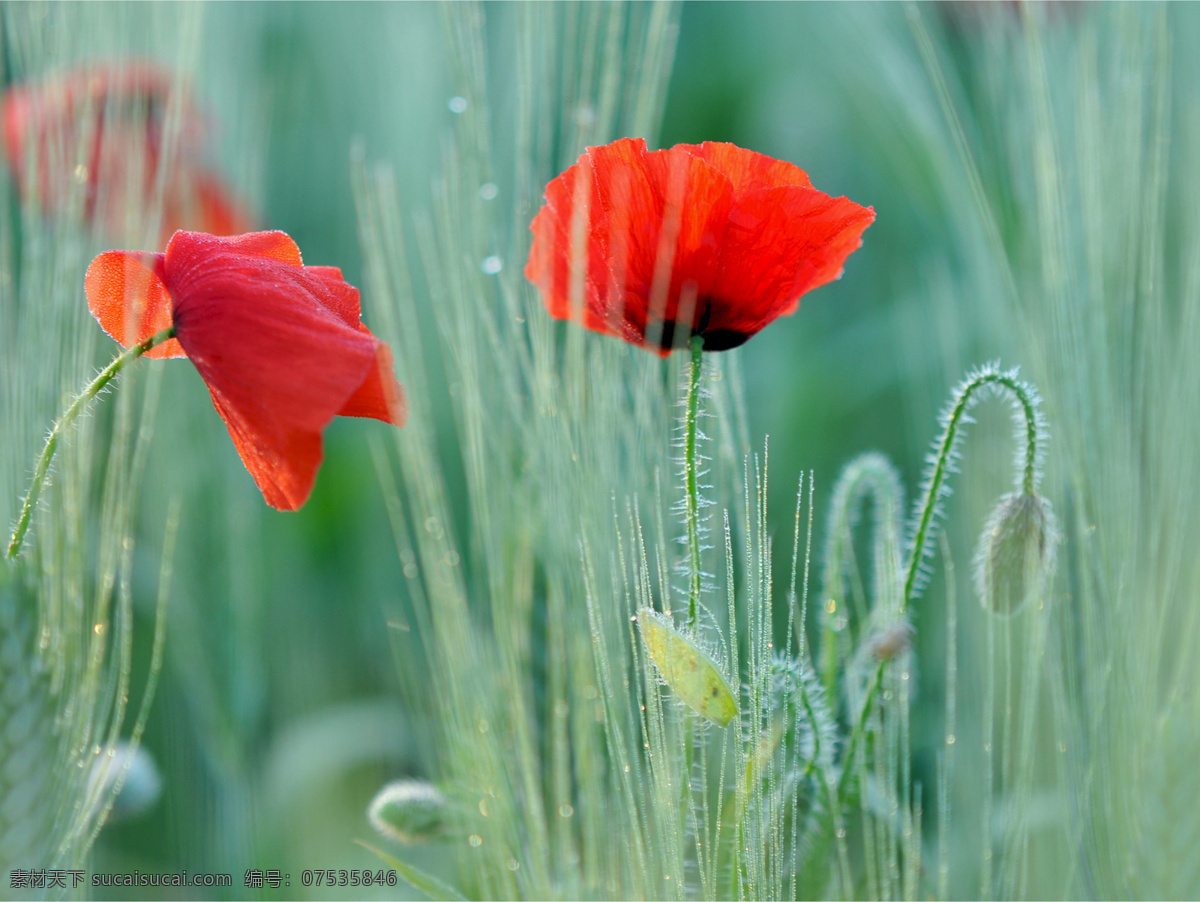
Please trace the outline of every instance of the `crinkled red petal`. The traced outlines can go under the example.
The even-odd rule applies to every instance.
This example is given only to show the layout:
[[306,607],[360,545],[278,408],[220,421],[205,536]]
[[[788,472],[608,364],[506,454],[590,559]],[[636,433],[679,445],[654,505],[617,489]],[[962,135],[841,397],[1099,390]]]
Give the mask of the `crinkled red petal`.
[[800,187],[812,187],[807,173],[793,164],[741,148],[734,144],[721,142],[705,142],[699,145],[678,145],[672,149],[685,151],[700,157],[730,180],[736,199],[753,190],[790,185]]
[[652,275],[644,309],[640,309],[641,295],[626,315],[626,322],[635,327],[647,345],[667,354],[673,345],[685,344],[701,313],[707,287],[715,277],[724,225],[733,197],[730,181],[701,159],[685,151],[674,148],[645,154],[647,167],[662,196],[656,230],[652,224],[645,230],[654,234],[654,245],[643,244],[643,265],[651,267]]
[[297,511],[310,496],[323,455],[323,441],[320,431],[276,427],[265,440],[260,427],[239,407],[228,404],[222,395],[209,386],[215,409],[221,417],[244,464],[270,506],[279,510]]
[[861,235],[874,219],[874,211],[844,198],[833,198],[815,189],[789,186],[752,191],[739,200],[729,215],[723,238],[718,276],[709,288],[709,314],[704,329],[749,337],[776,318],[795,312],[801,295],[840,276],[847,257],[861,245]]
[[724,219],[732,200],[731,182],[698,156],[681,149],[648,152],[642,139],[623,139],[603,147],[594,147],[547,187],[547,204],[533,221],[534,243],[525,274],[538,285],[552,317],[579,319],[586,326],[665,353],[688,334],[699,315],[699,299],[704,286],[714,278]]
[[[85,276],[85,289],[90,311],[107,333],[124,347],[131,347],[172,325],[171,298],[157,271],[161,268],[163,255],[126,251],[111,251],[100,254],[92,261]],[[145,357],[166,358],[186,356],[177,339],[172,339],[146,352]]]
[[[222,239],[194,242],[179,232],[169,245],[165,262],[165,279],[176,295],[175,316],[179,340],[207,385],[230,430],[243,461],[271,506],[295,510],[307,499],[320,459],[321,431],[370,380],[377,363],[377,341],[329,309],[329,277],[271,256],[283,244],[268,238],[238,242]],[[201,245],[206,255],[201,262],[190,258]],[[249,257],[240,251],[247,247],[262,255]],[[239,252],[223,250],[233,244]]]
[[[172,271],[171,283],[177,294],[184,293],[184,282],[196,272],[203,273],[221,261],[219,265],[254,265],[258,260],[273,261],[299,267],[303,265],[299,248],[291,237],[281,231],[252,232],[238,235],[220,236],[199,232],[182,230],[174,233],[168,243],[165,254],[168,268]],[[252,258],[238,262],[237,257]]]
[[357,328],[361,327],[361,302],[359,290],[345,281],[340,268],[332,266],[305,266],[305,273],[312,277],[314,282],[314,293],[319,301],[348,325]]
[[231,396],[265,407],[272,417],[306,428],[323,429],[365,380],[376,357],[375,338],[343,323],[320,304],[299,278],[289,284],[252,273],[225,269],[195,283],[176,305],[176,326],[180,342],[207,383],[224,387]]
[[[406,395],[403,388],[395,378],[393,357],[387,344],[376,339],[376,353],[374,365],[369,368],[366,378],[339,412],[340,416],[373,418],[402,427],[406,422],[409,410]],[[360,331],[367,335],[371,335],[366,326],[359,324]]]
[[[173,236],[167,248],[166,255],[172,275],[172,285],[180,296],[187,295],[189,281],[197,275],[206,276],[215,265],[228,266],[265,274],[264,264],[282,263],[290,267],[302,267],[302,283],[310,296],[350,327],[357,329],[361,318],[361,305],[359,289],[345,282],[340,268],[332,266],[304,266],[298,246],[285,232],[269,231],[229,236],[216,236],[197,232],[179,231]],[[280,277],[286,281],[295,281],[296,274],[282,269]]]
[[526,270],[527,277],[540,287],[548,309],[555,318],[581,320],[590,328],[619,334],[603,315],[609,270],[607,259],[607,213],[600,204],[590,159],[585,154],[576,165],[569,168],[546,187],[547,202],[531,225],[535,238]]

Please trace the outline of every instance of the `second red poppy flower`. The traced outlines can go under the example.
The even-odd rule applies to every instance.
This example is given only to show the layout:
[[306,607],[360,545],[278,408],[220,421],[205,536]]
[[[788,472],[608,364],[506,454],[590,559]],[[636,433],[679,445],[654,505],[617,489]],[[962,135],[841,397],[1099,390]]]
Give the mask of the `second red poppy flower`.
[[665,356],[696,333],[703,336],[706,351],[737,347],[777,317],[795,312],[801,295],[840,276],[846,258],[861,245],[861,235],[874,219],[874,209],[817,191],[799,167],[729,144],[709,142],[650,152],[643,139],[627,139],[588,149],[578,162],[548,184],[545,203],[531,225],[534,239],[525,273],[537,286],[552,317],[577,320],[588,328],[619,337]]

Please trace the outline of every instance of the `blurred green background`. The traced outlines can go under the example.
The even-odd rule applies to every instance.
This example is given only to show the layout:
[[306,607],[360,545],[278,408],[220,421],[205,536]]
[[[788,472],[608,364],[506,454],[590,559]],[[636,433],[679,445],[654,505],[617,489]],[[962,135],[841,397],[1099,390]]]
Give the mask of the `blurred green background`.
[[[235,888],[213,897],[247,897],[240,878],[249,867],[290,872],[291,886],[262,897],[338,896],[297,885],[302,868],[376,868],[379,862],[351,840],[369,837],[365,806],[386,779],[430,775],[428,726],[405,712],[387,625],[401,616],[403,580],[368,446],[379,423],[338,419],[326,433],[326,459],[307,507],[293,515],[267,510],[235,453],[195,371],[179,364],[167,369],[142,508],[139,675],[148,657],[159,547],[168,497],[183,496],[165,668],[144,743],[162,772],[162,795],[149,811],[104,827],[95,850],[96,872],[231,872]],[[840,280],[804,298],[799,310],[740,349],[753,439],[771,439],[773,521],[780,536],[789,536],[796,479],[812,469],[821,505],[842,464],[863,450],[880,449],[894,460],[910,493],[915,491],[939,410],[951,386],[974,364],[999,358],[1007,365],[1031,366],[1013,313],[987,301],[1000,295],[1002,276],[990,259],[969,186],[913,32],[914,17],[928,31],[985,169],[989,150],[1020,137],[1000,132],[996,85],[979,85],[978,58],[995,51],[994,32],[1022,27],[1015,5],[977,10],[972,4],[687,3],[679,9],[677,47],[658,144],[724,140],[800,165],[820,190],[874,206],[878,217]],[[351,175],[351,153],[394,164],[404,212],[430,208],[430,190],[455,118],[440,8],[420,3],[212,3],[190,13],[156,7],[157,34],[177,29],[192,86],[218,125],[215,161],[265,226],[292,234],[308,263],[339,265],[351,283],[363,284]],[[970,482],[950,503],[951,542],[963,570],[989,502],[1007,486],[1011,443],[1006,413],[985,410],[962,463]],[[499,154],[513,107],[515,7],[485,5],[489,87]],[[1047,12],[1042,28],[1050,52],[1095,12],[1086,8]],[[914,750],[917,771],[932,783],[929,747],[941,739],[936,713],[918,713]],[[1020,198],[989,182],[1004,241],[1021,232]],[[945,640],[923,603],[915,613],[920,645],[938,660]],[[76,28],[73,8],[49,6],[46,32]],[[345,897],[403,897],[401,888],[344,891]],[[937,665],[919,676],[932,699],[940,688]],[[135,55],[167,52],[135,41],[117,49]],[[500,199],[511,202],[517,186],[499,171]],[[421,853],[433,862],[444,853],[435,846]],[[1189,13],[1172,27],[1194,30]]]

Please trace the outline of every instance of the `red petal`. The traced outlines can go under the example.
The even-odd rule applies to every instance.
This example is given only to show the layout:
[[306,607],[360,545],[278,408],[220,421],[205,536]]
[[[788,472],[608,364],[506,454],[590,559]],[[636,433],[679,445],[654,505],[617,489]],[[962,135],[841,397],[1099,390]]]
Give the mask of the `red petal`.
[[710,314],[707,330],[731,332],[747,338],[777,317],[795,312],[801,295],[838,277],[848,256],[861,245],[861,235],[874,219],[874,212],[843,197],[835,199],[813,188],[781,187],[750,192],[732,209],[722,241],[720,274],[711,287]]
[[[170,297],[156,270],[162,263],[162,255],[125,251],[110,251],[99,255],[90,264],[85,277],[85,288],[90,310],[105,331],[127,349],[173,324]],[[150,358],[165,358],[186,356],[177,339],[172,339],[145,353]]]
[[[228,248],[228,238],[193,242],[178,233],[167,250],[165,279],[176,295],[175,314],[180,341],[208,387],[243,460],[271,506],[297,509],[308,497],[320,459],[321,431],[368,383],[377,358],[377,341],[369,334],[349,325],[327,307],[328,277],[272,259],[212,250],[214,240]],[[202,260],[192,259],[194,251],[209,248]]]
[[164,279],[176,299],[174,312],[180,340],[207,385],[245,465],[272,507],[295,510],[308,498],[321,458],[321,432],[335,415],[366,416],[401,424],[408,413],[403,391],[393,378],[390,351],[359,322],[360,296],[335,267],[303,267],[293,241],[278,231],[223,238],[181,231],[172,238],[164,258]]
[[607,214],[600,202],[590,158],[587,153],[546,187],[547,202],[531,224],[535,238],[526,270],[527,277],[541,288],[543,298],[552,316],[562,319],[582,319],[588,327],[618,334],[603,315],[609,272],[607,244]]
[[24,190],[24,177],[26,150],[26,142],[30,139],[29,126],[31,98],[29,87],[17,87],[6,90],[3,100],[3,122],[4,138],[8,161],[18,185]]
[[[299,249],[291,237],[280,231],[268,231],[221,237],[198,232],[179,231],[173,236],[167,247],[166,256],[172,275],[172,285],[178,296],[188,294],[187,284],[195,277],[209,275],[215,263],[264,274],[263,262],[286,264],[290,267],[302,267],[304,289],[314,299],[349,326],[358,329],[361,317],[360,291],[345,281],[340,268],[331,266],[303,266]],[[280,272],[279,278],[290,281],[295,279],[295,273],[285,269]]]
[[[733,198],[731,182],[714,168],[686,151],[673,149],[648,153],[647,161],[664,198],[657,245],[654,249],[655,282],[651,287],[646,327],[652,334],[654,321],[661,320],[675,324],[681,331],[675,344],[685,343],[702,313],[699,304],[716,275],[722,234]],[[669,272],[669,284],[664,281]]]
[[733,144],[720,142],[705,142],[699,145],[678,145],[673,149],[686,151],[703,159],[729,179],[737,198],[751,191],[766,188],[786,186],[811,187],[811,183],[806,172],[793,164],[741,148]]
[[[395,378],[393,359],[388,345],[376,339],[376,353],[374,365],[370,367],[365,380],[337,414],[343,416],[374,418],[401,427],[405,424],[408,414],[408,405],[404,389]],[[367,335],[371,334],[367,328],[360,325],[360,331]]]
[[320,304],[299,277],[289,284],[270,277],[277,273],[258,274],[228,269],[215,269],[207,278],[193,280],[189,292],[176,303],[176,323],[180,342],[207,383],[269,410],[272,417],[313,430],[323,428],[363,383],[376,356],[375,338],[343,323]]
[[624,139],[603,147],[594,147],[547,187],[547,203],[532,224],[535,237],[525,275],[538,285],[552,317],[582,319],[584,326],[668,353],[670,345],[689,332],[698,315],[697,293],[713,278],[718,256],[720,230],[733,193],[728,180],[696,155],[678,150],[648,152],[642,139]]
[[298,247],[291,237],[281,231],[252,232],[240,235],[218,236],[200,232],[178,231],[172,237],[166,248],[166,256],[177,276],[186,277],[186,271],[195,266],[206,269],[212,259],[232,255],[276,261],[295,266],[302,266],[301,254]]
[[225,423],[241,459],[270,506],[280,510],[298,510],[310,496],[323,455],[323,443],[320,431],[277,428],[265,440],[260,427],[240,409],[226,404],[218,393],[209,386],[215,408]]
[[315,293],[319,301],[348,325],[356,328],[360,327],[361,311],[360,293],[357,288],[345,282],[340,268],[331,266],[305,266],[305,271],[308,275],[316,277],[314,281],[318,287]]

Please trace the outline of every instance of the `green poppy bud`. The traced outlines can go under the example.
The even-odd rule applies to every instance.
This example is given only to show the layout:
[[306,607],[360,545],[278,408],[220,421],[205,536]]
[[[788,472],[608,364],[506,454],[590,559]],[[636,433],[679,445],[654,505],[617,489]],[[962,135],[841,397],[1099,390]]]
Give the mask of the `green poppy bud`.
[[981,536],[975,560],[975,578],[981,601],[985,608],[997,614],[1008,615],[1017,613],[1028,600],[1040,594],[1053,572],[1059,534],[1050,503],[1039,495],[1024,493],[1011,493],[1002,497],[990,516]]
[[407,844],[422,842],[436,837],[444,831],[447,800],[438,789],[428,782],[413,780],[399,780],[386,785],[378,792],[369,805],[367,814],[372,827],[379,833],[389,839]]

